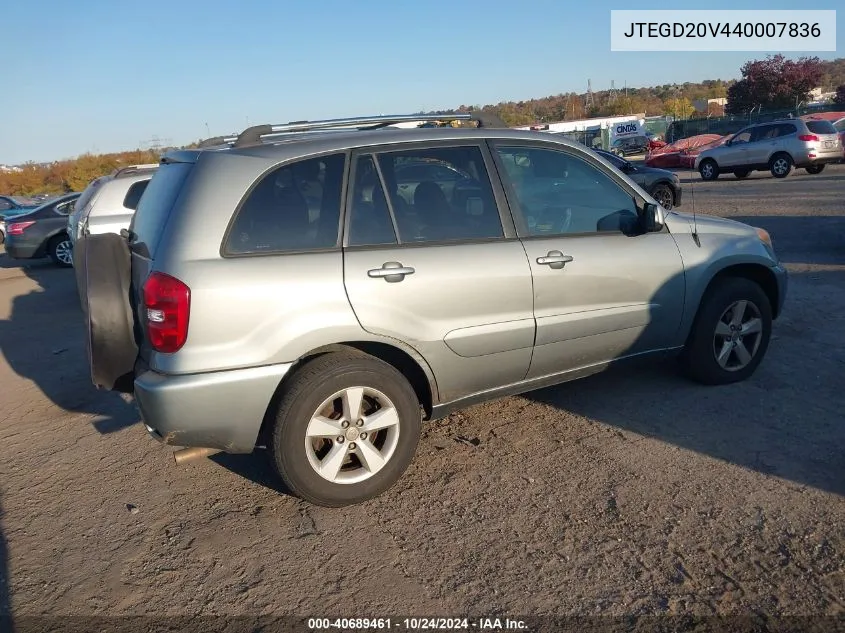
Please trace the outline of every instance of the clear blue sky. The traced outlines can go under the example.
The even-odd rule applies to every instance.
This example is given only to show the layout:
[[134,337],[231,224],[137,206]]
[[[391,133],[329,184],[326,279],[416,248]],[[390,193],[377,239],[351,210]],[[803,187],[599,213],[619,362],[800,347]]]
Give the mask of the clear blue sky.
[[[143,0],[136,2],[89,0],[8,0],[4,3],[0,71],[0,163],[62,159],[88,151],[102,152],[134,149],[154,137],[179,145],[206,136],[206,122],[212,135],[239,130],[249,124],[352,115],[409,112],[532,98],[569,91],[584,91],[589,77],[594,90],[615,86],[640,86],[738,76],[741,63],[765,53],[612,53],[609,49],[610,9],[723,8],[764,9],[796,9],[802,5],[793,1],[712,1],[706,6],[673,2],[535,0],[531,2],[480,1],[338,0]],[[817,0],[804,8],[836,9],[839,57],[845,24],[845,10],[838,0]],[[820,58],[833,59],[836,53],[820,53]]]

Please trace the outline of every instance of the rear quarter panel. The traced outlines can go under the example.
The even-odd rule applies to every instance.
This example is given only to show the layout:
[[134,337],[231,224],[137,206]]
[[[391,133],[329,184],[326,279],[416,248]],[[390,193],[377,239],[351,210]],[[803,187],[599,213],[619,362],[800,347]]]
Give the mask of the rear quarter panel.
[[[148,272],[159,271],[177,277],[191,288],[191,306],[187,340],[183,348],[174,354],[160,354],[143,349],[152,369],[173,374],[213,371],[292,362],[314,349],[336,343],[359,341],[380,341],[402,347],[387,337],[369,334],[360,327],[347,298],[343,277],[343,255],[340,249],[300,254],[262,255],[224,258],[220,251],[233,212],[254,182],[281,161],[222,152],[203,152],[177,199],[158,244],[154,248],[154,260],[133,259],[133,277],[139,286]],[[135,265],[146,268],[139,276]]]

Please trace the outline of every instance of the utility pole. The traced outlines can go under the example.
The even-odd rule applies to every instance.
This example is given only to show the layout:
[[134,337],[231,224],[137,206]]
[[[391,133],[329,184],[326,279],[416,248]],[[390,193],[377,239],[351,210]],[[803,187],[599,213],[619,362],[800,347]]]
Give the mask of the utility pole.
[[587,91],[585,99],[585,109],[588,113],[595,105],[593,92],[591,86],[591,81],[592,80],[588,79],[587,86]]

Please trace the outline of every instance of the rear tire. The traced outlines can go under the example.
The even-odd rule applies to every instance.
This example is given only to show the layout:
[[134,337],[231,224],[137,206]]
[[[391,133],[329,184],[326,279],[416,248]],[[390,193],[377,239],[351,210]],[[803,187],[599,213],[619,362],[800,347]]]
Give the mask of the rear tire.
[[290,378],[278,405],[272,436],[272,457],[278,473],[291,492],[315,505],[338,507],[359,503],[383,493],[400,478],[412,460],[419,441],[421,417],[420,404],[408,380],[391,365],[363,353],[353,351],[321,355],[307,362]]
[[825,164],[818,165],[814,165],[806,167],[807,173],[814,175],[821,173],[825,169]]
[[72,245],[69,238],[66,234],[60,234],[53,237],[47,245],[47,253],[54,264],[63,267],[70,267],[73,265],[72,252]]
[[719,175],[719,168],[715,160],[707,158],[699,165],[699,172],[703,181],[710,181],[717,179]]
[[734,174],[737,179],[743,179],[747,177],[750,173],[750,170],[738,170],[734,172]]
[[788,154],[780,153],[772,157],[770,161],[770,171],[775,178],[784,178],[788,176],[792,170],[793,166],[792,158]]
[[685,347],[680,359],[683,372],[691,379],[707,385],[722,385],[743,381],[752,375],[764,357],[770,340],[772,324],[772,310],[768,297],[759,285],[745,278],[729,277],[717,281],[706,293],[702,300]]

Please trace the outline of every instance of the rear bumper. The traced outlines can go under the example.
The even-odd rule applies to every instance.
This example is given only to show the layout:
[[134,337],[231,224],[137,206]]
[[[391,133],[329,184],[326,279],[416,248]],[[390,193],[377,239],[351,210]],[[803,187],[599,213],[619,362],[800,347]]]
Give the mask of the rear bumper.
[[5,249],[7,254],[11,257],[17,259],[30,259],[43,257],[43,251],[41,242],[31,242],[27,240],[22,240],[20,237],[7,235],[5,239]]
[[248,453],[253,451],[265,414],[278,386],[291,367],[292,363],[225,371],[183,375],[165,375],[151,370],[139,361],[135,368],[134,394],[142,419],[150,434],[166,444],[187,447],[215,448],[230,453]]
[[806,155],[802,155],[800,162],[796,163],[796,167],[804,167],[809,166],[835,163],[840,162],[843,158],[843,153],[840,149],[834,152],[828,151],[817,151],[813,157]]

